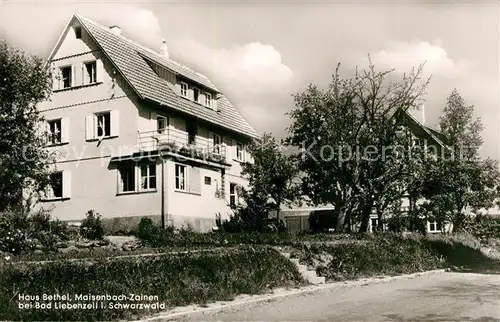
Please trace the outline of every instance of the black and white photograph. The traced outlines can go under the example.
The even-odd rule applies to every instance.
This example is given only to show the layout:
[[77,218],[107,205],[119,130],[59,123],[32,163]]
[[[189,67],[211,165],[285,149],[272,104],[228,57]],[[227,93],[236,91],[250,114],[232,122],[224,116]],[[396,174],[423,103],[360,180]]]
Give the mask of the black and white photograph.
[[0,0],[0,321],[387,321],[391,322],[434,321],[500,322],[500,2],[492,0],[371,0],[357,1],[335,0],[229,0],[69,1]]

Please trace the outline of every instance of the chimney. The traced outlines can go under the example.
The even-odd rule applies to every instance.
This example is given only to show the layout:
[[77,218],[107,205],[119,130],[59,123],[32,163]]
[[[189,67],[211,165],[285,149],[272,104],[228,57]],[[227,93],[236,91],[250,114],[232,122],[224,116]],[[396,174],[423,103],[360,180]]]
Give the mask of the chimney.
[[161,51],[160,51],[163,56],[168,59],[169,58],[169,54],[167,44],[165,38],[162,38],[162,42]]
[[117,35],[120,35],[121,33],[121,28],[117,25],[113,25],[109,27],[110,31]]

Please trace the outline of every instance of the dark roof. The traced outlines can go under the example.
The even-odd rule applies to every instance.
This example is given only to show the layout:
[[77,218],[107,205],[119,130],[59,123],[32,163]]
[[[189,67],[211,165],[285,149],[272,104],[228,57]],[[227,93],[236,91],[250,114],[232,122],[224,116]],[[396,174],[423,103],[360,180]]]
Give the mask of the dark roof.
[[124,36],[115,34],[106,27],[81,16],[74,15],[91,36],[104,53],[108,57],[125,79],[142,99],[149,100],[156,103],[195,117],[218,126],[253,138],[259,138],[258,134],[231,104],[224,95],[219,94],[217,99],[218,103],[218,111],[207,108],[177,95],[167,81],[158,76],[154,70],[150,67],[145,58],[150,60],[178,74],[218,93],[219,91],[210,81],[207,77],[192,70],[187,67],[166,58],[150,49],[138,44]]

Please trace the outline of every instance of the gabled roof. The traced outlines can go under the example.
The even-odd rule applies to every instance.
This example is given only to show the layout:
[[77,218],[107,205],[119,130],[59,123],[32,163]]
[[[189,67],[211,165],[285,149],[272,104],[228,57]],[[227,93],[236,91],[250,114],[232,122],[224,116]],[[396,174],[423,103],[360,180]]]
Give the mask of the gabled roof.
[[257,133],[223,95],[218,95],[218,111],[207,108],[177,95],[167,81],[158,76],[144,58],[148,59],[160,65],[213,91],[219,93],[218,89],[212,84],[208,78],[145,47],[121,35],[115,34],[106,27],[76,14],[72,18],[76,18],[111,62],[135,91],[139,97],[184,113],[226,129],[254,138],[260,138]]
[[437,136],[439,135],[444,137],[441,133],[431,128],[426,126],[423,124],[412,115],[409,111],[405,111],[405,114],[417,125],[428,135],[433,139],[439,144],[443,147],[447,145]]

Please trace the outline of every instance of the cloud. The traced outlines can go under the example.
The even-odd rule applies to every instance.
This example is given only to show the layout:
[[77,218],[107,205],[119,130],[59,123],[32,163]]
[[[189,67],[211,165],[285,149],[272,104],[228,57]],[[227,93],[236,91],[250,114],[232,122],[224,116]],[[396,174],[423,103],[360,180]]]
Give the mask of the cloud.
[[159,20],[151,10],[127,4],[111,3],[70,3],[63,5],[56,3],[50,3],[34,7],[33,3],[13,2],[0,2],[0,35],[4,36],[9,42],[39,56],[46,57],[56,42],[65,25],[74,12],[104,25],[118,25],[122,28],[124,35],[128,36],[145,45],[158,49],[161,43],[162,33]]
[[411,71],[412,67],[417,66],[425,62],[424,72],[448,78],[464,77],[470,70],[472,66],[471,62],[464,60],[454,60],[448,56],[447,51],[441,45],[439,41],[434,44],[427,42],[417,42],[392,42],[384,49],[372,55],[372,60],[375,65],[383,65],[384,67],[393,68],[398,72],[407,72]]
[[241,45],[234,45],[229,48],[212,48],[207,45],[200,42],[190,36],[185,36],[173,42],[175,52],[180,59],[187,64],[194,66],[211,76],[214,81],[230,91],[238,92],[245,95],[250,94],[262,94],[275,93],[291,82],[293,73],[289,67],[282,62],[282,58],[280,52],[270,45],[266,45],[259,42],[254,42]]
[[186,35],[177,39],[168,40],[171,48],[173,58],[178,59],[183,63],[208,76],[214,83],[230,100],[255,129],[261,131],[282,129],[276,126],[277,123],[283,124],[284,114],[291,105],[290,95],[294,77],[294,73],[283,61],[280,52],[271,45],[254,42],[229,46],[225,48],[212,48],[208,45],[198,41],[190,35]]

